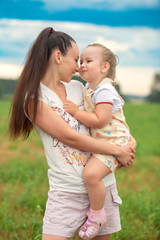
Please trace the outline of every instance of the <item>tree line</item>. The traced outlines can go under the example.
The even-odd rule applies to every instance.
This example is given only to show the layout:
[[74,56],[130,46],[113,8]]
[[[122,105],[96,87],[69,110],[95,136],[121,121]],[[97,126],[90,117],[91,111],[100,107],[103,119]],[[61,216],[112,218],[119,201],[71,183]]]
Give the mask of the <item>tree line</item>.
[[0,79],[0,99],[2,99],[4,95],[13,95],[13,94],[15,91],[17,83],[17,80],[7,79]]
[[149,101],[154,102],[160,102],[160,73],[156,73],[154,77],[154,81],[152,85],[150,93],[147,98]]
[[[160,102],[160,73],[155,73],[153,83],[151,87],[150,94],[144,99],[151,102]],[[0,79],[0,99],[2,99],[4,95],[13,95],[15,91],[17,83],[17,80],[7,79]],[[125,100],[129,100],[126,96],[121,93],[120,85],[116,85],[116,89]],[[73,78],[85,84],[85,81],[78,75],[74,75]]]

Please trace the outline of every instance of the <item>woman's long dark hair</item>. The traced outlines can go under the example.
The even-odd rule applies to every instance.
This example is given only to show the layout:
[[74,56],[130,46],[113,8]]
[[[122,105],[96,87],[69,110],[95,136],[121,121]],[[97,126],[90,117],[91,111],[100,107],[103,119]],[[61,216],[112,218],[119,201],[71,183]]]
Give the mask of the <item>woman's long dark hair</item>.
[[39,86],[40,82],[44,75],[46,71],[51,54],[54,49],[59,49],[63,55],[67,55],[68,48],[72,48],[72,43],[74,40],[67,34],[63,32],[55,31],[50,27],[44,29],[39,35],[33,44],[28,54],[28,56],[22,72],[18,81],[14,96],[12,102],[10,111],[9,132],[12,139],[15,139],[22,135],[23,139],[27,139],[30,133],[33,128],[33,123],[25,116],[25,110],[28,115],[28,107],[32,97],[33,100],[33,121],[34,121],[36,114],[39,95]]

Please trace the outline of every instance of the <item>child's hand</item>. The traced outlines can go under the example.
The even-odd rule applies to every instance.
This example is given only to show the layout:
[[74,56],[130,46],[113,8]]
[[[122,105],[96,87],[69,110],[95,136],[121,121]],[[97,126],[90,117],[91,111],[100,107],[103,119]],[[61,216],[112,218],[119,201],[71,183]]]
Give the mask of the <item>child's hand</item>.
[[75,113],[78,109],[77,105],[75,104],[71,101],[70,100],[66,100],[64,104],[64,107],[65,111],[66,111],[73,116],[75,115]]

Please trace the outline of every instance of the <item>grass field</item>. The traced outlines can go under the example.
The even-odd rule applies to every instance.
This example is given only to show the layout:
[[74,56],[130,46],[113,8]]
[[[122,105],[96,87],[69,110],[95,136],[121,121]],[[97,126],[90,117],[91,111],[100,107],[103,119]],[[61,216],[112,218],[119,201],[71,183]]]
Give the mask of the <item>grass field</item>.
[[[47,167],[42,145],[38,136],[33,132],[27,141],[18,140],[14,142],[10,141],[6,133],[7,125],[7,117],[9,109],[9,101],[0,101],[0,240],[41,240],[41,232],[42,220],[45,208],[48,188]],[[135,164],[131,167],[127,169],[120,169],[116,174],[119,193],[124,203],[120,207],[122,227],[122,231],[112,235],[111,240],[156,240],[160,239],[160,183],[159,179],[160,157],[160,119],[159,115],[160,109],[160,104],[131,104],[127,103],[124,109],[127,121],[130,127],[132,135],[136,138],[138,146],[137,148]]]

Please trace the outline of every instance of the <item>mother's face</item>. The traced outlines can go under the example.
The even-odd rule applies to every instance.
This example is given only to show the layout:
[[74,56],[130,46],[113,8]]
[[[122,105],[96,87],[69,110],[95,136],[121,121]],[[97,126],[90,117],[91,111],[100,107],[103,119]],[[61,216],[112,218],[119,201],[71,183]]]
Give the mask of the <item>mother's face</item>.
[[78,61],[79,57],[79,50],[77,45],[73,40],[72,43],[72,47],[70,48],[68,48],[67,54],[65,56],[61,55],[61,80],[65,82],[70,82],[72,75],[79,71]]

